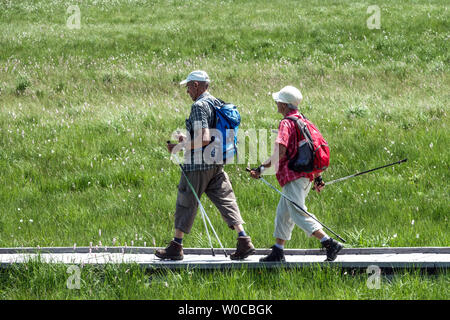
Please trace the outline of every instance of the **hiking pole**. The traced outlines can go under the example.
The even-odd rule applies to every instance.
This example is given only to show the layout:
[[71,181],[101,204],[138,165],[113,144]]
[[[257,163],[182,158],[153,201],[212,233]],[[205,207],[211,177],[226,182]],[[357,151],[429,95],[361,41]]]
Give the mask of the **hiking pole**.
[[[343,242],[347,242],[340,236],[328,227],[313,216],[308,212],[301,207],[299,205],[284,194],[275,187],[260,176],[259,179],[262,181],[271,188],[277,192],[282,196],[307,215],[320,224],[325,228],[332,233],[337,237]],[[249,172],[252,171],[248,168],[245,169]]]
[[377,170],[394,165],[402,163],[407,161],[407,158],[396,162],[379,167],[365,171],[354,174],[344,177],[330,181],[325,183],[325,185],[330,185],[334,183],[346,180],[357,176],[371,172]]
[[177,155],[176,154],[172,154],[180,168],[191,190],[199,205],[200,211],[201,211],[204,224],[207,234],[212,253],[212,256],[215,256],[214,250],[211,239],[206,222],[206,220],[207,220],[215,236],[224,252],[225,257],[227,257],[227,254],[209,218],[198,196],[188,178],[181,164]]
[[202,218],[205,228],[208,238],[209,244],[211,248],[212,256],[215,256],[214,250],[211,239],[205,219],[206,213],[195,191],[188,178],[177,156],[174,153],[174,159],[175,157],[176,161],[180,167],[183,174],[185,178],[199,205],[201,213],[202,213]]

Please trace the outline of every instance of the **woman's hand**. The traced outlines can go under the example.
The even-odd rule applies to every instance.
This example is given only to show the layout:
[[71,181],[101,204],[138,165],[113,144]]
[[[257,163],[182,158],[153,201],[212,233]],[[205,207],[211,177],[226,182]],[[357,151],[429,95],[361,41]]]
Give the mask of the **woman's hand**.
[[321,176],[319,176],[314,179],[314,183],[313,190],[317,191],[319,194],[321,191],[325,186],[325,184]]

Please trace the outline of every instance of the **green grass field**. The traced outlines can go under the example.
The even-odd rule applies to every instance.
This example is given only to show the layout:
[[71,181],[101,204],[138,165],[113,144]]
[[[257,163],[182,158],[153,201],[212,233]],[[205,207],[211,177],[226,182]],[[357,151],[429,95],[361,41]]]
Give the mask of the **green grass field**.
[[[343,236],[351,247],[384,246],[449,246],[449,119],[449,13],[446,1],[378,1],[374,3],[347,1],[155,1],[128,0],[106,1],[0,1],[0,237],[0,247],[98,245],[165,246],[173,235],[173,217],[180,171],[170,160],[164,143],[176,128],[183,128],[192,102],[180,82],[191,70],[205,69],[212,80],[210,91],[214,95],[239,106],[242,118],[241,130],[277,129],[280,118],[270,94],[292,84],[303,92],[301,111],[319,127],[331,146],[331,167],[323,174],[326,181],[405,158],[408,163],[327,187],[320,195],[311,192],[307,199],[308,209]],[[448,299],[448,272],[436,277],[423,277],[411,271],[383,283],[381,291],[366,288],[367,275],[342,275],[336,270],[262,272],[246,270],[225,273],[185,272],[163,276],[157,286],[145,286],[145,275],[134,266],[112,267],[102,272],[87,269],[82,290],[67,290],[65,266],[30,265],[30,272],[1,272],[0,298],[47,299],[59,298],[246,299]],[[244,164],[226,166],[248,231],[257,247],[266,248],[273,244],[273,221],[279,196],[260,182],[248,178]],[[205,196],[202,201],[225,247],[235,247],[236,235],[225,226],[216,208]],[[209,247],[202,223],[198,216],[191,234],[185,237],[184,247]],[[315,248],[320,245],[296,227],[287,248]],[[368,29],[368,5],[379,5],[381,29]],[[70,5],[77,5],[80,11],[80,29],[69,29]],[[267,179],[276,185],[274,176]]]

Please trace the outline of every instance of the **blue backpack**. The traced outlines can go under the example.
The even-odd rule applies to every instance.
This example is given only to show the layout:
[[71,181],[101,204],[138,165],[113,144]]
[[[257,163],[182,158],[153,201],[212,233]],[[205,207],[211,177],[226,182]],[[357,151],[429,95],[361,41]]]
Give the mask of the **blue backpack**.
[[[216,99],[220,102],[220,105],[212,105],[214,109],[215,113],[215,129],[221,132],[222,137],[223,141],[221,141],[223,146],[223,162],[226,163],[232,159],[237,153],[237,134],[241,119],[240,114],[236,106],[230,103],[226,103],[220,99]],[[214,137],[215,140],[220,137]],[[234,130],[234,132],[230,132],[230,130]]]

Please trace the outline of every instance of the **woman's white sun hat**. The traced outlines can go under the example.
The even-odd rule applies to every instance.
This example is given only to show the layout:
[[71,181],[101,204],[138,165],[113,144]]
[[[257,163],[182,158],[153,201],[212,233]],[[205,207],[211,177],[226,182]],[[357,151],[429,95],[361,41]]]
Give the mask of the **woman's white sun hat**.
[[272,96],[275,101],[294,105],[296,108],[302,100],[303,98],[301,92],[296,88],[292,86],[286,86],[283,88],[278,92],[273,93]]
[[200,70],[196,70],[196,71],[191,72],[186,79],[180,82],[180,85],[183,85],[189,82],[190,81],[195,81],[208,82],[209,84],[210,80],[208,74],[204,71]]

